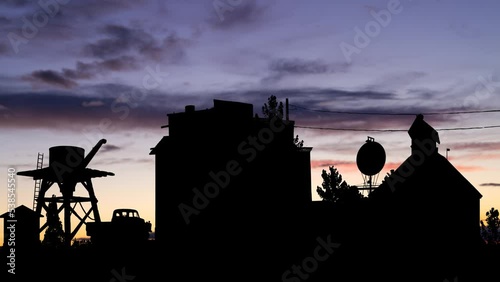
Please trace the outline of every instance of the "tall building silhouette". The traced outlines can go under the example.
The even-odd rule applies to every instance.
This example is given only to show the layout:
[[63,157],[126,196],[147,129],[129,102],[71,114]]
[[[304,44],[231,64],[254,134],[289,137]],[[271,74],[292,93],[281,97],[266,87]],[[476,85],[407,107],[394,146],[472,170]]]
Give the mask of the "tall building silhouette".
[[[294,122],[282,117],[268,118],[255,115],[251,104],[219,100],[214,100],[214,108],[198,110],[192,105],[186,106],[184,112],[168,114],[168,136],[163,137],[150,153],[155,156],[156,206],[156,240],[163,252],[178,263],[173,269],[177,270],[191,268],[207,277],[217,277],[226,272],[223,268],[240,269],[242,274],[251,262],[259,264],[259,269],[250,275],[258,276],[263,271],[286,269],[287,265],[280,257],[286,256],[301,232],[298,220],[311,200],[310,148],[295,146],[294,141]],[[187,271],[192,278],[199,274]],[[282,262],[284,267],[277,267]]]

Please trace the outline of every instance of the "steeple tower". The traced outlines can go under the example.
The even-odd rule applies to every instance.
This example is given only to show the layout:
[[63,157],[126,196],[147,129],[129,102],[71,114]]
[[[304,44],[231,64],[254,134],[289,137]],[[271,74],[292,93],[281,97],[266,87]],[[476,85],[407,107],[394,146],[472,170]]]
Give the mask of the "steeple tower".
[[412,141],[411,144],[411,153],[412,155],[419,151],[427,155],[437,152],[437,146],[440,142],[438,132],[424,120],[424,116],[422,114],[418,114],[415,119],[408,131],[408,133]]

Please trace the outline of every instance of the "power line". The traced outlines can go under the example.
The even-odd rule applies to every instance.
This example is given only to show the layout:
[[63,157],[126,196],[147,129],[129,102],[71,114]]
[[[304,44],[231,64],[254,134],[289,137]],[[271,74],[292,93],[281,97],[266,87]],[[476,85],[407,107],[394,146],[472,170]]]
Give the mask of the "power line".
[[500,125],[490,125],[488,126],[481,126],[467,127],[449,128],[435,129],[438,131],[444,131],[461,130],[470,130],[485,129],[496,128],[500,128]]
[[401,132],[406,131],[408,130],[402,129],[366,129],[346,128],[337,128],[325,127],[305,126],[298,126],[296,125],[293,127],[298,128],[310,129],[319,130],[323,130],[342,131],[351,131],[370,132]]
[[[369,112],[336,111],[328,110],[312,109],[296,105],[288,104],[296,109],[300,109],[317,112],[321,112],[337,114],[365,115],[377,115],[410,116],[414,116],[417,114],[409,113],[391,113]],[[318,127],[314,126],[299,126],[297,125],[294,127],[299,128],[321,130],[343,131],[372,132],[406,132],[408,129],[369,129],[347,128]],[[442,112],[434,112],[420,113],[426,115],[443,115],[466,114],[489,113],[493,113],[500,112],[500,109],[493,109],[489,110],[464,111]],[[486,126],[457,127],[453,128],[445,128],[435,129],[438,131],[455,131],[472,130],[487,129],[496,128],[500,128],[500,125],[490,125]]]
[[[326,127],[304,126],[297,126],[296,124],[295,128],[300,128],[318,130],[344,131],[348,131],[369,132],[406,132],[409,130],[405,129],[368,129],[346,128],[338,128]],[[436,131],[451,131],[472,130],[487,129],[496,128],[500,128],[500,125],[491,125],[487,126],[480,126],[466,127],[444,128],[436,129]]]
[[[413,116],[418,115],[415,113],[403,113],[399,112],[393,113],[369,112],[363,112],[341,111],[328,110],[314,109],[308,108],[296,105],[288,104],[298,110],[299,109],[316,112],[320,112],[336,114],[364,115],[378,115],[401,116]],[[500,112],[500,109],[493,109],[489,110],[485,110],[465,111],[461,111],[439,112],[424,112],[418,114],[429,115],[447,115],[466,114],[489,113],[495,113]]]

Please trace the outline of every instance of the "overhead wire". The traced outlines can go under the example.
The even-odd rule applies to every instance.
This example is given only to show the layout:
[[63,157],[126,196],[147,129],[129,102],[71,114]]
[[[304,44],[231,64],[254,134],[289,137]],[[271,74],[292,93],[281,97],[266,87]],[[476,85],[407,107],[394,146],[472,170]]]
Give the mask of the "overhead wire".
[[366,112],[344,111],[333,110],[317,109],[313,109],[300,106],[292,104],[288,104],[297,109],[307,110],[308,111],[319,112],[337,114],[361,115],[383,115],[394,116],[392,115],[401,116],[414,116],[418,114],[427,115],[449,115],[466,114],[489,113],[496,113],[500,112],[500,109],[481,110],[461,111],[437,112],[430,112],[410,113],[396,112],[392,113],[388,112]]
[[[296,109],[317,112],[336,114],[361,115],[373,115],[400,116],[415,116],[418,114],[412,113],[407,113],[397,112],[393,113],[385,112],[364,112],[346,111],[342,111],[318,109],[313,109],[291,104],[288,105]],[[374,129],[352,128],[339,128],[331,127],[311,126],[307,126],[295,125],[296,128],[319,130],[344,131],[371,132],[404,132],[408,129]],[[500,113],[500,109],[491,109],[489,110],[459,111],[437,112],[426,112],[418,113],[424,115],[447,115],[468,114],[491,113]],[[500,128],[500,125],[486,125],[484,126],[454,127],[446,128],[436,128],[436,130],[441,131],[452,131],[475,130],[483,129]]]

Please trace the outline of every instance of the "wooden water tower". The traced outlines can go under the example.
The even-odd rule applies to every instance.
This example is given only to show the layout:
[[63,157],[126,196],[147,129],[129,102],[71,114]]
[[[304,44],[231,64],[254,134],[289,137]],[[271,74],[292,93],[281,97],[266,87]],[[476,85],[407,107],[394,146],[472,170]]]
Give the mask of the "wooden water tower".
[[[64,217],[63,225],[64,233],[64,244],[69,247],[72,240],[82,226],[90,217],[96,222],[101,222],[97,205],[97,201],[91,179],[97,177],[113,176],[114,173],[87,168],[87,166],[102,145],[106,143],[106,139],[101,139],[92,149],[87,156],[84,156],[84,149],[79,147],[71,146],[57,146],[49,148],[49,166],[44,168],[38,168],[34,170],[17,172],[18,175],[33,177],[34,181],[40,181],[40,185],[35,185],[35,192],[34,201],[36,202],[35,211],[37,215],[42,216],[42,208],[46,213],[48,218],[59,218],[59,213],[63,213]],[[75,189],[77,184],[81,184],[88,191],[88,196],[78,196],[74,195]],[[51,198],[44,196],[54,183],[58,184],[60,196],[53,194]],[[71,223],[72,215],[76,217],[79,221],[76,227],[72,230]],[[50,221],[48,220],[38,231],[42,232],[47,228]],[[90,207],[86,212],[83,208],[82,203],[90,203]],[[76,208],[79,204],[83,211],[83,215],[79,215]]]

